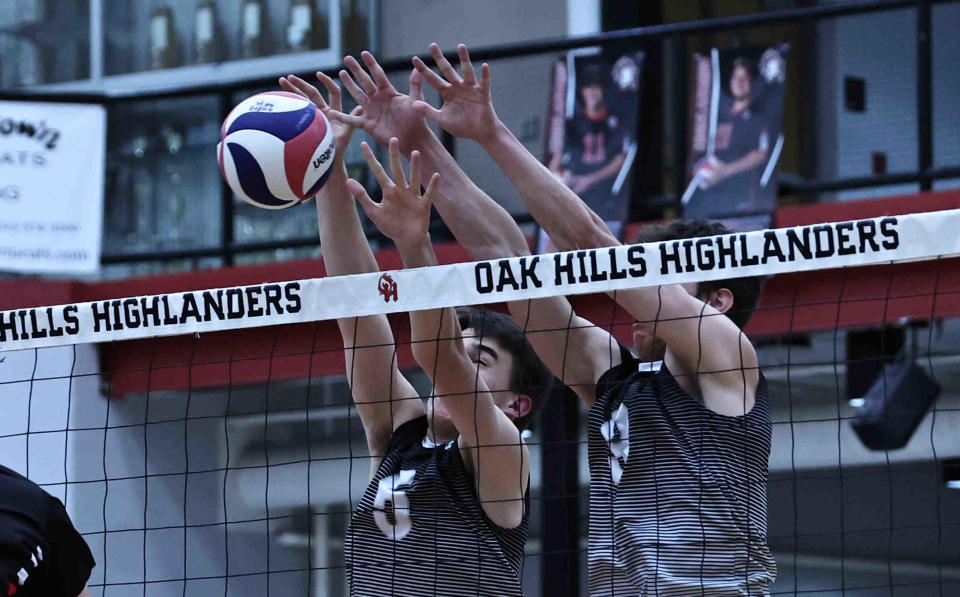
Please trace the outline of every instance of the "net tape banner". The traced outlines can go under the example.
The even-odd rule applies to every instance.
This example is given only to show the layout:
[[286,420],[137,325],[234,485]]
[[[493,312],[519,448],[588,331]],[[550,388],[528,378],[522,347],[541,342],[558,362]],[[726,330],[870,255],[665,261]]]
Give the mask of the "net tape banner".
[[174,293],[12,310],[0,312],[0,352],[45,347],[197,333],[467,305],[478,305],[563,295],[600,293],[640,287],[917,260],[960,254],[960,209],[811,225],[662,242],[630,245],[419,268]]

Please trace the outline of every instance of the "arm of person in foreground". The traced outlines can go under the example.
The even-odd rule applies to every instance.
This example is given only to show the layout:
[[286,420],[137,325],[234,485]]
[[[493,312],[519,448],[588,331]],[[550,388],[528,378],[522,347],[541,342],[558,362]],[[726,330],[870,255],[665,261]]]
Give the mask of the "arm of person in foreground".
[[[388,133],[407,132],[413,136],[413,141],[401,138],[393,142],[400,153],[407,154],[415,148],[420,152],[418,171],[422,180],[428,180],[435,172],[440,174],[434,205],[459,243],[465,247],[473,259],[482,260],[528,255],[529,249],[526,238],[510,214],[477,186],[465,173],[435,135],[426,127],[422,110],[421,73],[415,69],[410,76],[410,94],[405,96],[395,89],[372,54],[365,52],[361,54],[366,70],[354,58],[346,61],[350,72],[340,71],[341,81],[357,102],[362,113],[353,115],[332,112],[330,117],[361,128],[386,145],[390,144]],[[619,363],[621,357],[610,334],[575,314],[568,300],[562,296],[508,304],[512,316],[528,333],[528,340],[553,374],[570,387],[589,405],[595,400],[595,382],[604,371]],[[485,115],[470,103],[469,86],[478,84],[472,71],[464,74],[470,82],[461,86],[457,100],[465,103],[458,117],[467,121],[464,127],[481,127],[486,124]]]
[[[481,78],[477,81],[466,47],[461,44],[458,49],[463,77],[458,74],[435,43],[429,48],[442,76],[436,74],[418,58],[413,59],[415,68],[441,95],[444,103],[439,110],[422,101],[416,107],[450,134],[476,140],[502,169],[517,189],[531,213],[561,250],[619,245],[618,241],[595,213],[574,193],[563,184],[522,145],[496,115],[491,98],[490,68],[486,63],[481,66]],[[681,369],[697,376],[698,390],[723,412],[743,407],[745,387],[751,404],[758,377],[756,351],[737,326],[712,306],[687,292],[681,285],[671,285],[617,291],[614,299],[639,322],[654,322],[657,336],[663,339]]]
[[[386,449],[393,431],[402,424],[424,414],[424,408],[415,390],[398,370],[393,333],[385,314],[365,317],[339,319],[337,323],[343,339],[347,377],[357,409],[362,421],[371,455],[371,475],[375,472]],[[360,223],[358,211],[347,184],[348,179],[344,162],[344,155],[354,129],[348,124],[331,119],[336,142],[336,156],[329,179],[316,197],[317,216],[326,272],[330,276],[376,272],[379,268]],[[283,88],[307,97],[324,112],[340,111],[342,106],[341,93],[335,82],[319,71],[317,77],[327,90],[330,99],[329,105],[315,87],[292,75],[279,79]]]
[[[520,524],[523,514],[523,500],[529,480],[529,452],[513,422],[495,402],[478,369],[482,364],[473,361],[465,348],[462,331],[453,308],[410,312],[412,346],[414,357],[433,382],[435,395],[451,417],[460,435],[459,444],[475,477],[480,500],[487,515],[500,526],[512,528]],[[360,184],[351,180],[349,188],[370,218],[384,234],[394,241],[407,268],[438,265],[428,232],[430,208],[441,176],[433,174],[425,192],[421,197],[418,150],[411,153],[411,176],[408,184],[401,163],[398,142],[392,141],[389,146],[392,181],[366,144],[362,146],[366,158],[383,191],[382,203],[374,203]]]

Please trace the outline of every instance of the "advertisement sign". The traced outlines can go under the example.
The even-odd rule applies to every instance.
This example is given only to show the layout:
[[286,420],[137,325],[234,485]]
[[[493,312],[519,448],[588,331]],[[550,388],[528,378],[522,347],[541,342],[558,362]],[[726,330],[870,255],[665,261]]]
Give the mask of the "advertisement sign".
[[754,229],[769,226],[771,217],[776,208],[777,189],[775,173],[783,144],[782,123],[787,46],[719,50],[714,48],[709,55],[696,55],[694,69],[690,161],[688,165],[688,185],[681,199],[684,217],[723,220],[732,229]]
[[0,101],[0,271],[28,273],[91,273],[99,267],[102,227],[106,114],[103,106],[36,102]]
[[[628,210],[631,189],[630,176],[637,153],[636,135],[640,105],[640,84],[643,53],[636,52],[613,56],[572,52],[554,64],[550,104],[548,109],[545,165],[598,214],[618,238]],[[541,251],[550,247],[542,233],[539,243]]]

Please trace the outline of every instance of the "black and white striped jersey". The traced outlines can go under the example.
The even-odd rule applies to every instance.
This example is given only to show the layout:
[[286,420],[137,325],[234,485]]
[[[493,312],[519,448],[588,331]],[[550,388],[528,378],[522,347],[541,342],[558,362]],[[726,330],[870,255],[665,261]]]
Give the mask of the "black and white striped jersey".
[[623,363],[607,371],[598,382],[597,398],[588,415],[588,447],[591,480],[588,569],[590,595],[651,595],[690,596],[765,595],[776,576],[776,566],[767,544],[767,511],[766,488],[772,429],[768,391],[762,375],[757,389],[754,409],[742,417],[729,417],[711,411],[684,391],[664,365],[657,368],[639,361],[623,348]]
[[427,441],[427,417],[423,416],[403,424],[394,433],[386,455],[355,510],[345,538],[345,563],[351,596],[521,596],[521,574],[525,541],[527,537],[529,510],[526,506],[521,524],[511,530],[494,524],[484,512],[455,440],[436,446]]

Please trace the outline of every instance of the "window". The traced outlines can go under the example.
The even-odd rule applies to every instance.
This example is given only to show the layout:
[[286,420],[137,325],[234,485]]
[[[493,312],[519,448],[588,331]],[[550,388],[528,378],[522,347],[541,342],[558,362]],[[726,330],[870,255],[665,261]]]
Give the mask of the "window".
[[0,3],[0,55],[4,56],[0,64],[0,87],[6,88],[72,81],[89,77],[90,65],[90,16],[88,1],[70,2],[51,0],[6,0]]
[[106,256],[215,247],[220,243],[221,225],[221,181],[215,158],[215,149],[219,136],[217,119],[218,103],[214,95],[163,100],[122,103],[109,107],[103,252]]

